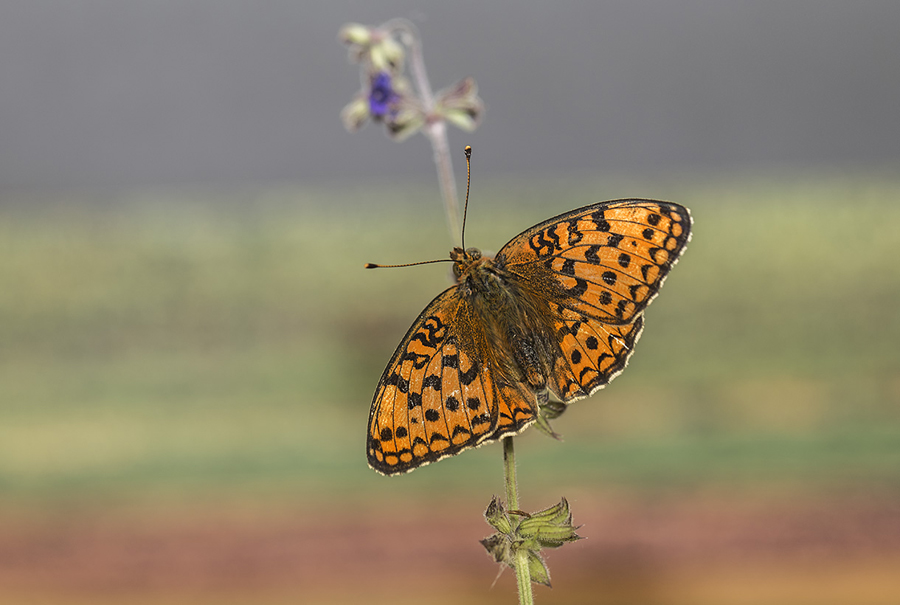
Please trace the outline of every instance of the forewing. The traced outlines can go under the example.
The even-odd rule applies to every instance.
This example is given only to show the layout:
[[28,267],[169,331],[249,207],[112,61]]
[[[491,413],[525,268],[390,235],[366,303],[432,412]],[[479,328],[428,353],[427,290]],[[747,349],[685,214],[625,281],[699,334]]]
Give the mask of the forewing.
[[370,466],[375,470],[386,475],[408,472],[421,465],[436,461],[478,444],[492,434],[498,423],[498,405],[490,368],[469,339],[461,339],[459,329],[460,313],[466,311],[467,302],[460,294],[458,287],[454,286],[441,294],[429,304],[413,324],[394,354],[384,372],[375,393],[369,417],[367,439],[367,455]]
[[667,274],[684,250],[691,233],[691,218],[688,209],[671,202],[632,199],[603,202],[584,207],[544,221],[514,238],[500,250],[496,258],[518,281],[549,301],[586,317],[595,318],[612,325],[624,325],[633,322],[657,294]]

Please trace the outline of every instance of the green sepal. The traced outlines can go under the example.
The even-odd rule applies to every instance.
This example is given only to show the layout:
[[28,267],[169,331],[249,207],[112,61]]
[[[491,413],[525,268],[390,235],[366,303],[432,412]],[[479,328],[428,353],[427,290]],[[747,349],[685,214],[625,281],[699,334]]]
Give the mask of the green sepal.
[[340,29],[338,37],[342,43],[361,46],[366,46],[370,44],[372,39],[372,29],[366,26],[358,23],[347,23]]
[[562,497],[559,503],[531,514],[515,511],[509,512],[499,497],[494,495],[484,514],[486,521],[499,532],[480,541],[494,561],[515,569],[517,557],[525,557],[530,571],[532,582],[550,586],[549,572],[541,555],[541,548],[558,548],[566,543],[582,539],[574,531],[579,528],[572,525],[572,516],[567,499]]
[[521,520],[516,533],[522,540],[526,548],[537,550],[541,548],[556,548],[566,543],[582,539],[574,532],[577,528],[572,525],[572,517],[567,500],[563,497],[560,503],[533,514],[528,518]]
[[566,411],[567,407],[565,403],[558,401],[548,401],[540,405],[540,414],[547,420],[553,420],[561,416]]
[[479,541],[496,563],[506,564],[513,567],[512,554],[510,548],[510,544],[508,536],[500,533],[496,533]]
[[473,78],[467,77],[454,85],[438,92],[435,96],[435,115],[466,131],[472,131],[476,129],[484,112],[484,104],[478,96],[477,84]]
[[545,416],[543,407],[541,407],[537,416],[534,426],[540,431],[546,435],[559,441],[563,440],[561,435],[555,432],[551,426],[547,417]]
[[417,109],[401,109],[397,114],[389,120],[385,120],[388,136],[393,140],[398,142],[404,140],[419,131],[425,124],[425,120],[422,112]]
[[484,514],[486,520],[490,525],[503,534],[512,534],[512,526],[510,518],[501,500],[495,495],[489,504]]
[[445,120],[463,130],[470,132],[475,130],[478,125],[478,121],[474,118],[472,113],[461,109],[445,109],[437,111],[438,114],[443,116]]
[[537,552],[528,549],[527,554],[527,558],[530,575],[532,583],[536,583],[551,587],[550,575],[545,563],[542,558]]
[[405,53],[402,45],[388,35],[386,35],[378,41],[373,43],[369,50],[369,61],[374,71],[379,72],[387,72],[396,75],[402,73],[405,57]]
[[346,129],[351,132],[354,132],[363,126],[369,118],[370,113],[369,102],[364,96],[358,96],[345,106],[341,112],[341,119]]

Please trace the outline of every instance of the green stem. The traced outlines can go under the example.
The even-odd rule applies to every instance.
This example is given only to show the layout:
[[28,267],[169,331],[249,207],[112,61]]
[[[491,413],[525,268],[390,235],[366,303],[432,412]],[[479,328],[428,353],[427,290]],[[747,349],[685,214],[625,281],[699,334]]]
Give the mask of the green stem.
[[524,548],[516,551],[515,562],[515,571],[517,580],[519,601],[519,605],[533,605],[534,601],[533,597],[532,584],[528,565],[527,552]]
[[509,436],[502,439],[506,488],[507,510],[515,510],[519,509],[518,498],[516,474],[515,455],[513,437]]
[[[513,437],[502,438],[507,502],[507,510],[519,510],[516,474],[515,455]],[[532,585],[526,550],[518,548],[514,561],[518,589],[519,605],[533,605],[533,598]]]

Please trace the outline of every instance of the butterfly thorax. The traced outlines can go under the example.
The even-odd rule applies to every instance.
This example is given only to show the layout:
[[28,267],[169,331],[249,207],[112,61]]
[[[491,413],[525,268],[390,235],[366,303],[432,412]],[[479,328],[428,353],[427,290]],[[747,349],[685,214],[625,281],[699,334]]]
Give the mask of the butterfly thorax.
[[549,306],[540,302],[529,292],[509,278],[502,261],[483,256],[480,250],[473,248],[466,249],[454,248],[451,252],[451,258],[454,262],[454,273],[457,278],[462,295],[467,299],[477,324],[483,327],[486,346],[490,349],[484,356],[493,360],[495,367],[511,381],[526,383],[532,390],[541,390],[545,388],[556,349],[550,344],[552,336],[545,327],[551,324],[548,320]]

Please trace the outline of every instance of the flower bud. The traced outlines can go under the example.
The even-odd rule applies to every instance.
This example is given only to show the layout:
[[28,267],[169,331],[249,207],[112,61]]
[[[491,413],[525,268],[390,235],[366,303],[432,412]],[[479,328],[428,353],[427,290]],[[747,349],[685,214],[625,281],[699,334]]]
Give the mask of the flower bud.
[[345,44],[351,45],[366,46],[370,44],[372,39],[372,32],[370,28],[364,25],[357,23],[348,23],[341,28],[338,36],[340,41]]
[[398,74],[402,72],[405,58],[405,52],[402,46],[394,38],[389,35],[385,35],[371,45],[369,56],[370,62],[373,70],[379,72],[388,72],[392,74]]
[[369,117],[369,100],[363,96],[358,96],[344,107],[341,113],[341,119],[347,131],[354,132],[363,126]]
[[473,78],[465,78],[453,86],[439,91],[436,96],[436,114],[442,117],[451,123],[464,130],[471,131],[477,127],[484,111],[484,104],[477,95],[477,85]]
[[425,119],[423,113],[417,106],[411,105],[407,105],[401,107],[397,113],[384,121],[390,138],[395,141],[402,141],[420,130],[425,125]]
[[572,525],[572,516],[566,499],[562,498],[560,503],[536,513],[521,521],[517,529],[517,533],[524,541],[525,546],[530,549],[551,548],[557,548],[565,543],[582,539],[574,532],[577,528]]

